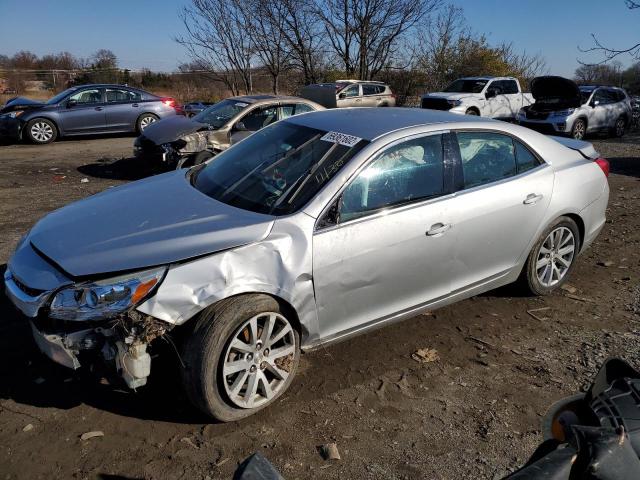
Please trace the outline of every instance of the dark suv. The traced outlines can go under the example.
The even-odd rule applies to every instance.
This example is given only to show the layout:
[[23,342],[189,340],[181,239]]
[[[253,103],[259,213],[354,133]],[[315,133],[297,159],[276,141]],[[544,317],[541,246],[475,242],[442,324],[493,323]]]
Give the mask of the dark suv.
[[0,111],[0,137],[18,140],[25,138],[34,143],[41,144],[49,143],[62,136],[99,133],[140,132],[148,125],[162,118],[175,115],[177,106],[174,98],[160,97],[139,89],[121,85],[95,84],[71,87],[43,103],[22,97],[10,100]]

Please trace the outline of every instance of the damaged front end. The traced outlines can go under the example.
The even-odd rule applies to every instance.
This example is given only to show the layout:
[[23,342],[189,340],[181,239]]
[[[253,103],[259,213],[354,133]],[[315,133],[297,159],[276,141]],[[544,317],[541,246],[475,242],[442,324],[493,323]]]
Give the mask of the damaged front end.
[[[29,250],[28,254],[20,253],[21,259],[29,261],[13,267],[20,271],[19,277],[10,264],[4,274],[4,278],[7,296],[22,314],[29,318],[34,340],[41,351],[55,362],[72,369],[77,369],[88,365],[103,367],[107,374],[116,374],[122,378],[128,387],[135,389],[146,384],[151,368],[150,346],[153,341],[170,330],[173,325],[133,310],[136,306],[154,292],[166,273],[166,268],[154,269],[104,280],[74,283],[41,258],[27,245],[19,250]],[[38,275],[34,275],[34,263],[39,267]]]

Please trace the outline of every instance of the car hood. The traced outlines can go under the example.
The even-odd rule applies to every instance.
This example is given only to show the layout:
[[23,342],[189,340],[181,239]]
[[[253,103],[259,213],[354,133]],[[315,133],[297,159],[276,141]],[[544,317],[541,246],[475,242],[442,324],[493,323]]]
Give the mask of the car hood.
[[581,98],[580,91],[577,84],[571,80],[562,77],[554,76],[544,76],[534,78],[531,82],[531,93],[536,102],[545,103],[545,101],[552,99],[562,99],[563,108],[578,108],[581,104]]
[[185,135],[190,134],[203,129],[207,129],[209,126],[181,115],[174,115],[153,123],[146,127],[144,131],[143,136],[158,145],[174,141]]
[[481,94],[467,93],[462,93],[440,92],[435,92],[424,95],[424,97],[439,98],[443,98],[449,100],[458,100],[470,97],[481,97]]
[[17,97],[10,100],[0,109],[0,113],[5,113],[17,110],[31,109],[40,108],[46,105],[42,102],[33,100],[23,97]]
[[46,216],[35,225],[28,237],[33,247],[69,275],[80,277],[132,270],[176,262],[258,241],[267,236],[273,224],[273,217],[242,210],[217,201],[203,194],[190,185],[183,169],[111,189],[67,206]]

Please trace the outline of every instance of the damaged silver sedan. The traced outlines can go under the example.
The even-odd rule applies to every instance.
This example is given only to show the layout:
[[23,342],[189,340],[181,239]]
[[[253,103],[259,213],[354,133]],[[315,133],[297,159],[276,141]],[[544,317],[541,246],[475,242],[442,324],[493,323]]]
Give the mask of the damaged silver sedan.
[[520,280],[533,294],[549,294],[567,279],[580,252],[587,248],[604,226],[608,194],[608,165],[588,143],[567,139],[552,139],[522,127],[486,119],[418,109],[345,109],[310,113],[277,122],[220,154],[216,161],[113,188],[47,215],[21,240],[4,274],[8,296],[30,321],[37,344],[52,359],[73,369],[96,361],[107,365],[133,389],[144,385],[152,369],[150,353],[161,336],[177,338],[185,387],[195,406],[221,421],[239,420],[270,404],[287,389],[296,371],[301,352]]

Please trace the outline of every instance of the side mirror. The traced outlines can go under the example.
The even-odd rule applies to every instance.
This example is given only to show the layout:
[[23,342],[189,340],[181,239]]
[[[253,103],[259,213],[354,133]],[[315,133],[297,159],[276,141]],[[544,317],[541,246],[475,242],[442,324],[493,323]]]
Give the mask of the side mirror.
[[339,95],[339,99],[343,99],[346,98],[346,94],[344,93],[340,93]]
[[68,100],[66,106],[68,108],[72,108],[76,106],[77,105],[77,101],[75,100]]
[[234,129],[236,131],[248,131],[248,130],[243,122],[240,121],[235,124]]
[[598,100],[593,100],[591,103],[592,108],[594,108],[600,104],[600,101]]
[[496,97],[498,94],[498,90],[494,88],[488,88],[486,93],[485,95],[486,99],[488,99]]

